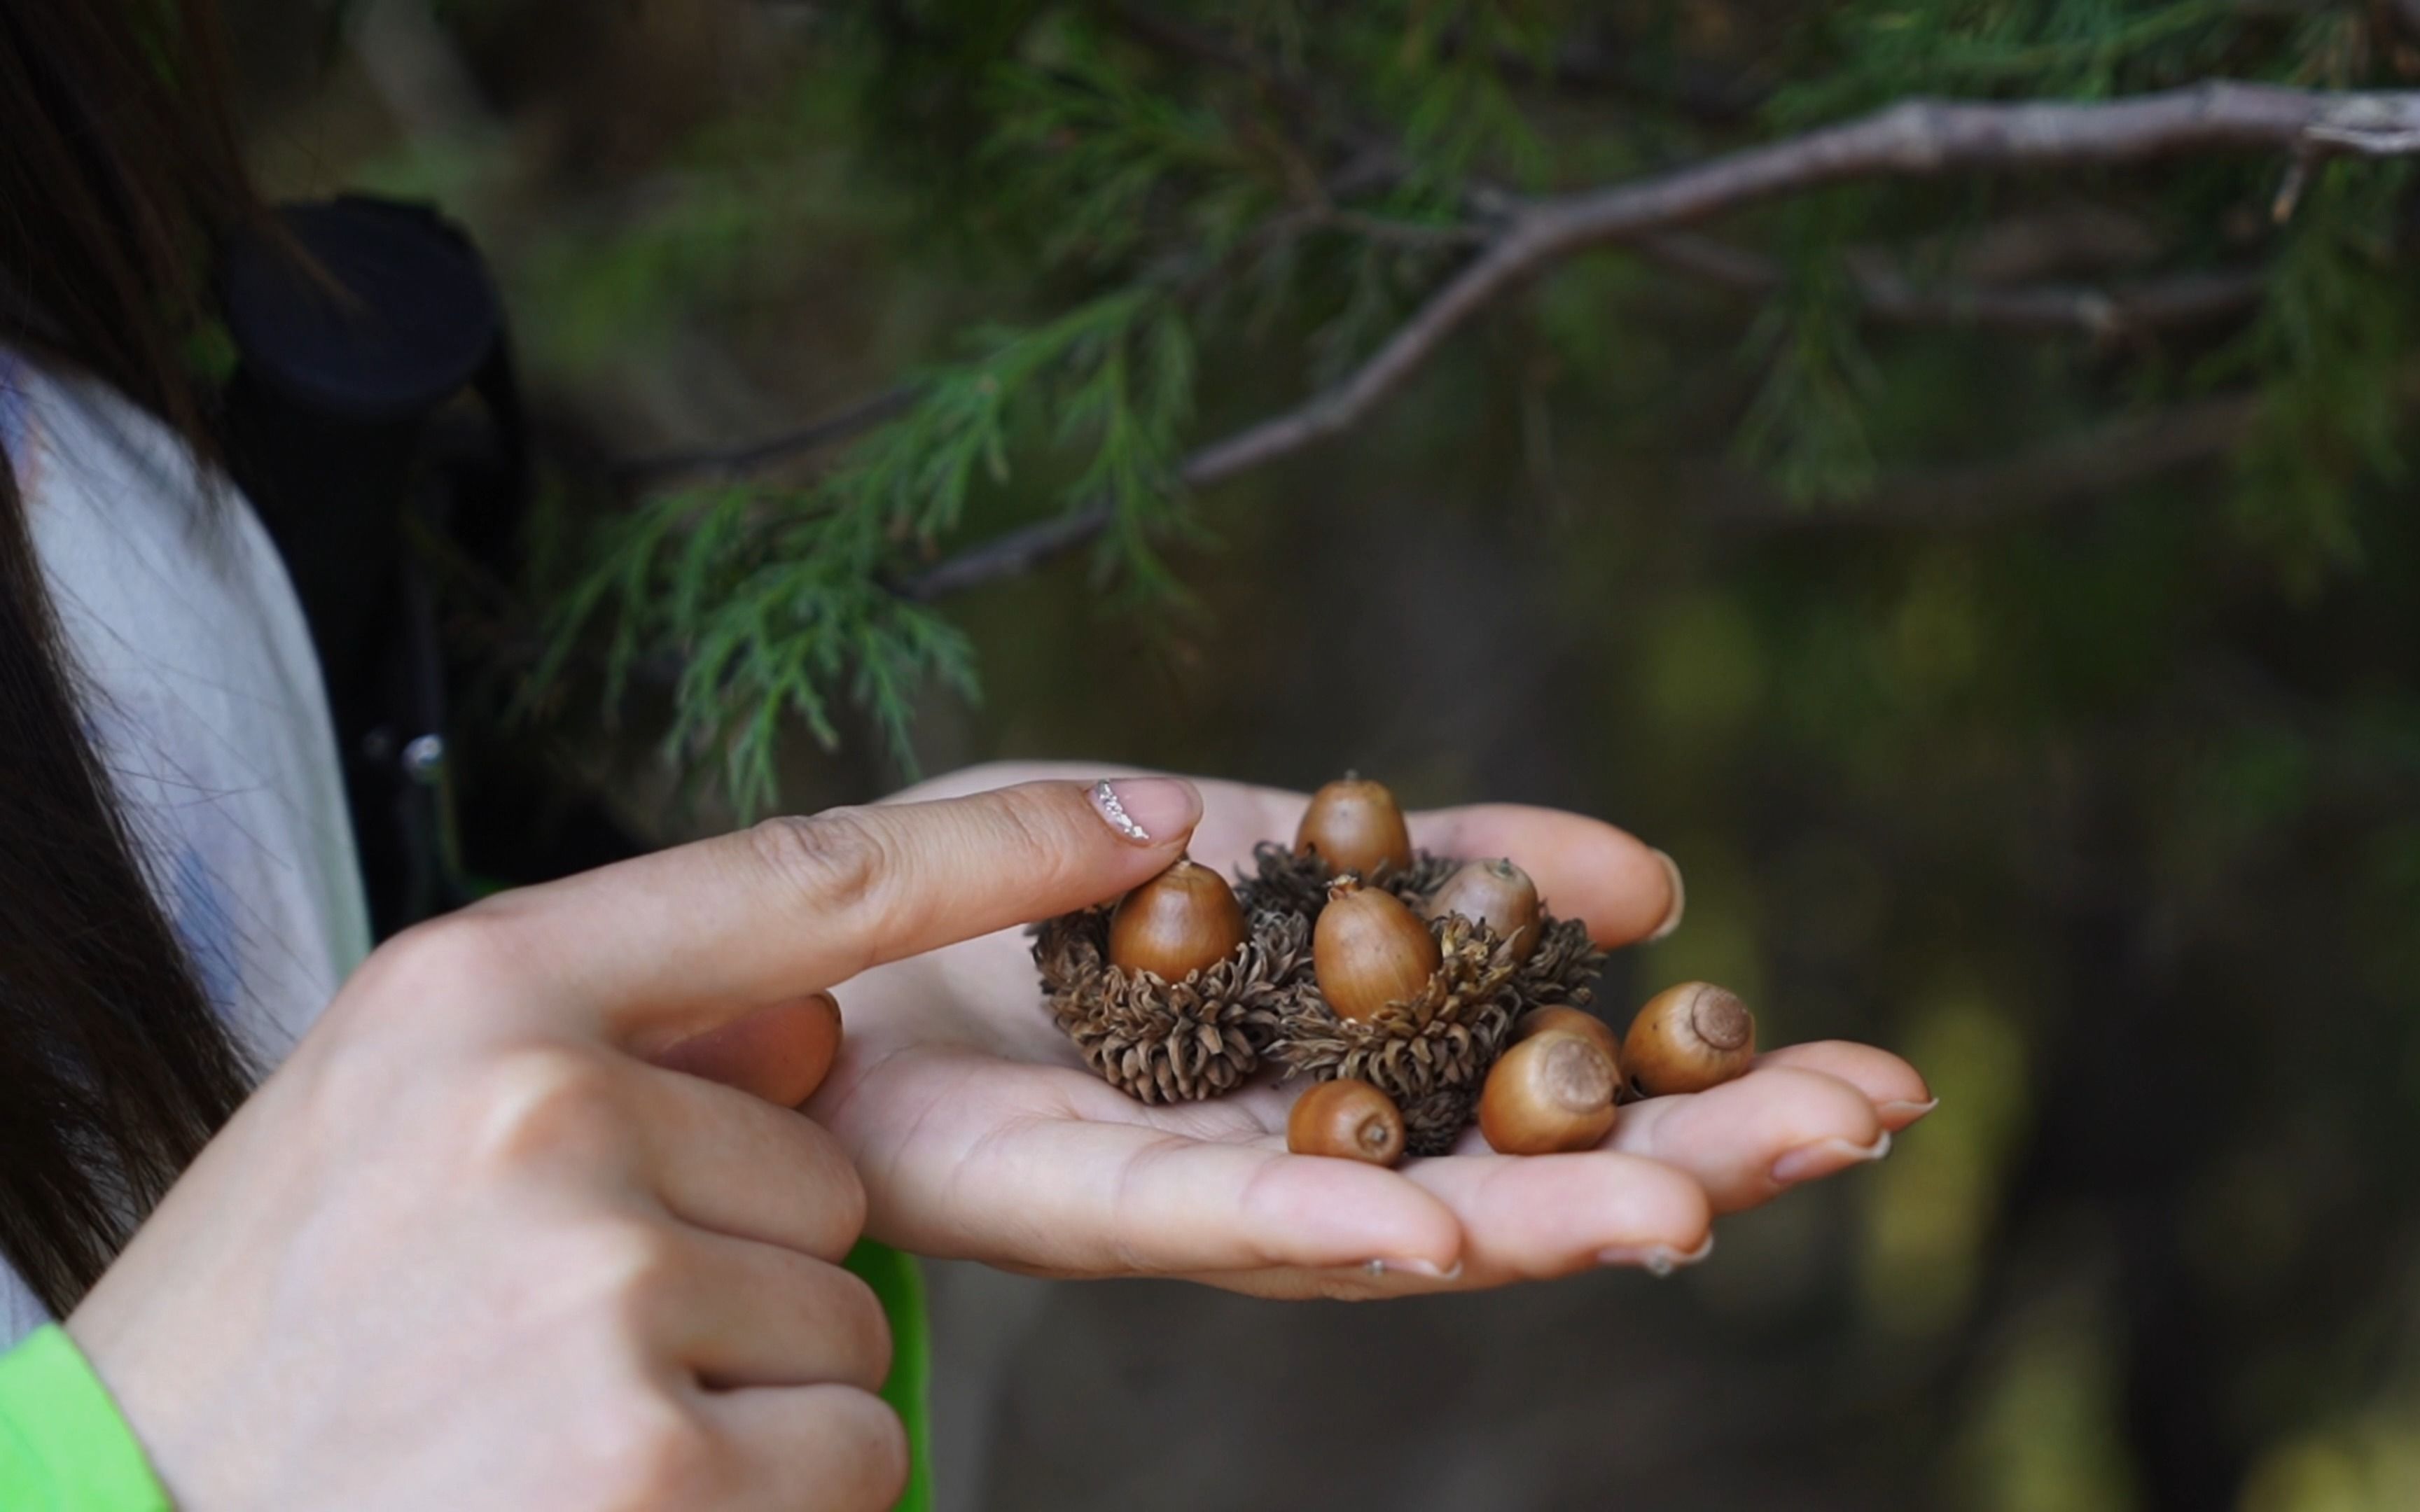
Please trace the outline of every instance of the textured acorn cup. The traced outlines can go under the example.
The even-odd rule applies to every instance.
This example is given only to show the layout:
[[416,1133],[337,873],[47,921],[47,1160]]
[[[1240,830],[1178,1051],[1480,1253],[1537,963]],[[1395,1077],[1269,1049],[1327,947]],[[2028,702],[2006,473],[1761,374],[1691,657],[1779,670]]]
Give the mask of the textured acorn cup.
[[1511,944],[1515,960],[1528,961],[1541,938],[1541,904],[1535,885],[1524,871],[1506,858],[1471,861],[1453,873],[1428,900],[1422,913],[1432,920],[1455,913],[1485,926]]
[[1639,1010],[1623,1042],[1621,1062],[1636,1090],[1651,1097],[1699,1092],[1740,1076],[1749,1069],[1755,1055],[1754,1017],[1735,993],[1706,982],[1686,982],[1664,990]]
[[1309,922],[1298,915],[1270,912],[1254,915],[1249,939],[1230,955],[1171,982],[1154,972],[1123,970],[1108,961],[1111,910],[1102,905],[1059,916],[1035,926],[1033,952],[1049,1012],[1088,1067],[1112,1085],[1150,1104],[1200,1100],[1233,1090],[1251,1076],[1277,1038],[1280,1018],[1299,996],[1311,992]]
[[1353,873],[1368,881],[1411,866],[1414,855],[1404,814],[1388,789],[1377,782],[1350,776],[1324,786],[1313,795],[1297,831],[1295,850],[1297,855],[1316,854],[1335,873]]
[[1110,964],[1128,972],[1149,972],[1175,983],[1229,957],[1240,948],[1249,934],[1245,915],[1231,887],[1215,872],[1187,858],[1132,890],[1118,903],[1111,917],[1108,954]]
[[1528,1011],[1513,1025],[1512,1039],[1516,1042],[1548,1032],[1574,1033],[1594,1041],[1615,1062],[1617,1089],[1621,1086],[1621,1042],[1611,1026],[1599,1017],[1583,1010],[1567,1005],[1549,1005]]
[[1429,926],[1388,891],[1361,886],[1349,876],[1331,885],[1328,903],[1313,930],[1312,952],[1315,981],[1330,1009],[1340,1017],[1364,1022],[1374,1018],[1388,1006],[1419,998],[1442,963],[1438,944]]
[[1406,1127],[1399,1107],[1386,1093],[1366,1081],[1347,1078],[1312,1085],[1296,1102],[1287,1120],[1287,1147],[1292,1153],[1338,1157],[1390,1166],[1404,1154]]
[[1488,1145],[1499,1153],[1529,1155],[1591,1149],[1612,1129],[1616,1117],[1617,1064],[1597,1041],[1586,1034],[1549,1030],[1512,1044],[1490,1071],[1480,1103],[1480,1126]]

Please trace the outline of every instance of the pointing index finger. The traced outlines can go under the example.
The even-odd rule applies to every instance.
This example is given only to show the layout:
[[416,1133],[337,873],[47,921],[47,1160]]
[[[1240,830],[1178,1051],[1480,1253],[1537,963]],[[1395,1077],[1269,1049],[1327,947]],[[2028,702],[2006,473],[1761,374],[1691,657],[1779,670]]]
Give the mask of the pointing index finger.
[[886,962],[1107,900],[1148,879],[1181,856],[1202,807],[1191,784],[1170,779],[1119,779],[1113,786],[1048,780],[942,801],[841,810],[781,820],[491,900],[470,911],[504,931],[562,1015],[636,1048],[699,1032],[768,1004],[801,998]]

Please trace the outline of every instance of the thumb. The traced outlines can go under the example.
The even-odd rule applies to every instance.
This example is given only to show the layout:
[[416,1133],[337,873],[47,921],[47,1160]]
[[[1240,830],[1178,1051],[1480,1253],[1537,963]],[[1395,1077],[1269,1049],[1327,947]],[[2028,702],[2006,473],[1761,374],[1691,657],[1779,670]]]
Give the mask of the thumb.
[[871,966],[1109,899],[1162,871],[1181,855],[1202,809],[1192,784],[1170,778],[1127,778],[1099,783],[1035,782],[950,800],[840,810],[789,818],[487,901],[459,918],[487,920],[534,987],[528,1011],[560,1028],[599,1036],[644,1053],[837,984]]
[[817,1091],[836,1058],[843,1036],[842,1014],[832,994],[818,991],[804,997],[754,1009],[730,1021],[678,1041],[648,1056],[656,1065],[728,1086],[782,1107],[798,1107]]

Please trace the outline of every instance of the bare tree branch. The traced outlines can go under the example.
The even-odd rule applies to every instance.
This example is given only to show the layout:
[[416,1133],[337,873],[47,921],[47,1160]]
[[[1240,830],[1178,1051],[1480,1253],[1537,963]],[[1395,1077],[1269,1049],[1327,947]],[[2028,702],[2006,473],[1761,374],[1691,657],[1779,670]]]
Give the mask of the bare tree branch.
[[[1928,287],[1865,257],[1853,257],[1849,272],[1865,312],[1873,318],[1898,324],[1939,324],[2034,332],[2074,332],[2097,337],[2158,329],[2193,326],[2242,313],[2257,303],[2267,275],[2257,270],[2192,273],[2109,287],[2061,285]],[[1666,265],[1725,286],[1761,293],[1778,288],[1786,279],[1782,269],[1758,255],[1698,235],[1677,234],[1642,239],[1639,251]]]
[[[1754,534],[1893,529],[1973,529],[1994,524],[2025,513],[2078,502],[2171,471],[2221,456],[2241,440],[2259,413],[2259,395],[2242,393],[2186,402],[2164,409],[2126,417],[1995,463],[1910,473],[1885,481],[1869,499],[1843,504],[1809,507],[1786,499],[1765,482],[1732,468],[1710,468],[1701,490],[1715,501],[1705,517],[1727,530]],[[1097,504],[1000,535],[898,585],[903,596],[926,601],[1028,571],[1085,543],[1109,524],[1110,511]]]
[[894,585],[901,597],[926,602],[995,580],[1022,574],[1086,544],[1108,528],[1113,517],[1112,508],[1105,501],[1001,533]]
[[913,385],[903,385],[849,405],[790,432],[738,446],[665,453],[616,462],[613,473],[627,485],[646,487],[694,477],[726,478],[753,471],[871,429],[912,408],[920,391]]
[[[1432,357],[1447,337],[1500,296],[1547,267],[1586,249],[1641,240],[1792,193],[1866,177],[1926,178],[1960,172],[2139,164],[2188,153],[2281,151],[2320,156],[2332,150],[2381,154],[2420,151],[2420,91],[2330,92],[2232,82],[2212,82],[2186,88],[2102,102],[1961,102],[1912,100],[1857,119],[1624,184],[1516,205],[1497,233],[1352,375],[1293,409],[1263,421],[1193,453],[1179,470],[1186,486],[1202,488],[1304,449],[1355,426]],[[1108,524],[1109,511],[1091,507],[1014,531],[938,565],[903,586],[911,596],[935,597],[1023,570],[1084,544]]]

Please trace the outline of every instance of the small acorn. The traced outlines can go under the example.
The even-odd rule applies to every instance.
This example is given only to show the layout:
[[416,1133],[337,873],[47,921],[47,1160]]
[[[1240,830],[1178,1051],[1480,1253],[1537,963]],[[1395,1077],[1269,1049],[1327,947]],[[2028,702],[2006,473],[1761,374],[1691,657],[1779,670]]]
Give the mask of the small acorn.
[[1621,1041],[1609,1025],[1592,1013],[1568,1005],[1550,1005],[1535,1009],[1524,1014],[1513,1026],[1512,1040],[1516,1042],[1548,1032],[1575,1033],[1594,1041],[1615,1061],[1617,1088],[1621,1085]]
[[1434,921],[1454,913],[1483,925],[1512,945],[1514,960],[1527,961],[1536,949],[1540,936],[1540,902],[1535,884],[1522,869],[1506,858],[1471,861],[1453,873],[1427,901],[1423,915]]
[[1295,855],[1317,855],[1336,873],[1353,873],[1368,881],[1412,864],[1413,851],[1404,817],[1389,790],[1378,782],[1350,776],[1325,785],[1313,795],[1296,833]]
[[1512,1044],[1490,1071],[1480,1103],[1479,1121],[1488,1145],[1501,1154],[1543,1154],[1593,1148],[1616,1121],[1617,1063],[1594,1038],[1581,1033],[1549,1030]]
[[1749,1069],[1755,1055],[1754,1019],[1737,995],[1710,983],[1692,981],[1668,988],[1646,1002],[1633,1021],[1623,1044],[1621,1060],[1637,1090],[1651,1097],[1701,1091],[1740,1076]]
[[1321,993],[1338,1017],[1364,1021],[1374,1019],[1388,1005],[1418,999],[1441,964],[1440,948],[1428,926],[1389,891],[1363,887],[1349,875],[1329,885],[1329,901],[1314,926],[1312,943],[1314,977]]
[[1344,1078],[1315,1084],[1297,1100],[1287,1119],[1287,1148],[1292,1153],[1345,1158],[1390,1166],[1403,1155],[1406,1129],[1400,1109],[1387,1094],[1364,1080]]
[[1174,983],[1232,955],[1245,941],[1248,932],[1245,915],[1231,887],[1216,872],[1186,858],[1129,892],[1116,906],[1109,924],[1108,956],[1111,964],[1128,972],[1148,972]]

